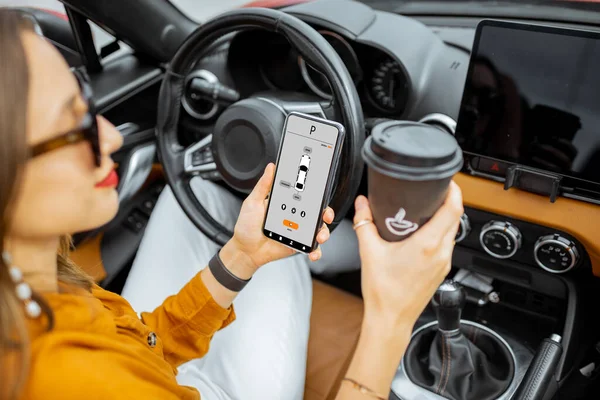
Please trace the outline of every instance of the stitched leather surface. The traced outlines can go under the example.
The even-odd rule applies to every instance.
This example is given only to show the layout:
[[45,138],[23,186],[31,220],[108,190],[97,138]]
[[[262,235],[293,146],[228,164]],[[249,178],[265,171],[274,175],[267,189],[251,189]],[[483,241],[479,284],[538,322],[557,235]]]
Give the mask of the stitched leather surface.
[[413,382],[439,395],[452,400],[494,400],[508,388],[514,374],[514,367],[513,360],[508,349],[492,335],[486,331],[473,326],[463,326],[460,332],[452,333],[442,333],[438,331],[436,325],[425,330],[412,339],[405,356],[406,373]]
[[562,353],[562,349],[561,345],[546,338],[540,346],[537,353],[528,369],[526,374],[518,388],[514,396],[514,400],[539,400],[543,399],[549,382],[554,376],[556,366]]

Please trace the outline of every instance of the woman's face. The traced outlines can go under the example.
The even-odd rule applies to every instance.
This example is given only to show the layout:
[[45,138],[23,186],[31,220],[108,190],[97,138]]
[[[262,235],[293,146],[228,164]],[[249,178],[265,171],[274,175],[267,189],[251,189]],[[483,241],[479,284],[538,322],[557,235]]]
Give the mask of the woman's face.
[[[100,117],[98,121],[100,146],[102,158],[100,167],[95,166],[93,153],[89,142],[83,141],[58,148],[33,158],[26,164],[12,214],[9,235],[26,239],[41,239],[93,229],[106,223],[114,217],[118,209],[118,197],[115,185],[98,187],[97,184],[104,180],[115,167],[110,155],[122,145],[122,137],[112,124]],[[28,62],[29,74],[29,86],[27,116],[27,143],[32,146],[77,128],[87,112],[87,104],[81,93],[76,79],[63,58],[53,46],[37,35],[27,32],[22,34],[24,47]]]

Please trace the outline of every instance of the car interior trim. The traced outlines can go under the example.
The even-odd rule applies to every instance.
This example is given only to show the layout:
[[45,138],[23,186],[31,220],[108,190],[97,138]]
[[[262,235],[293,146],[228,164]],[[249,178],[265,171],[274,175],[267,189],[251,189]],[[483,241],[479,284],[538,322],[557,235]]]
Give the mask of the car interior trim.
[[119,167],[121,174],[120,180],[118,185],[119,201],[123,202],[128,200],[136,194],[142,187],[151,171],[156,152],[156,143],[146,143],[138,146],[131,151]]
[[142,62],[133,54],[126,54],[104,65],[104,71],[100,74],[90,74],[90,82],[94,92],[94,97],[99,113],[103,113],[113,108],[129,98],[149,87],[159,82],[162,78],[162,72],[161,68]]
[[600,232],[600,215],[596,205],[566,198],[558,198],[555,203],[551,203],[547,197],[527,192],[517,189],[505,190],[502,184],[489,180],[460,173],[454,179],[462,189],[464,205],[472,207],[558,229],[566,232],[574,236],[584,245],[590,258],[594,275],[600,277],[600,243],[598,239]]

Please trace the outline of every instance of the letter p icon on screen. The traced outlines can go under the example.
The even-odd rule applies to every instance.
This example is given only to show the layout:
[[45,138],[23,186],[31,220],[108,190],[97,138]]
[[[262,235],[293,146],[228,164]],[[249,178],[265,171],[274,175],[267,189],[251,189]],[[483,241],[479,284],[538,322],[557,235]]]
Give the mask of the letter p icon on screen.
[[312,125],[311,126],[309,134],[311,134],[316,131],[316,126]]

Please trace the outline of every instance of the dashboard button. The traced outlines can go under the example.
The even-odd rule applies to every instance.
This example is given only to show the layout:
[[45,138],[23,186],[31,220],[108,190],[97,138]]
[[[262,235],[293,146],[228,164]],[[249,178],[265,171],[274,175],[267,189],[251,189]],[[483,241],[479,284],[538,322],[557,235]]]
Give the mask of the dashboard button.
[[487,253],[496,258],[503,259],[513,257],[522,245],[522,235],[518,228],[509,222],[499,221],[489,221],[482,229],[480,235],[480,244]]
[[145,213],[148,217],[150,216],[153,210],[156,203],[156,201],[154,198],[150,198],[146,200],[140,205],[140,207],[141,211]]
[[501,176],[505,176],[509,165],[505,163],[497,161],[491,159],[481,158],[479,162],[478,170],[485,173]]
[[567,272],[576,266],[580,258],[579,252],[575,243],[557,234],[550,234],[539,238],[536,243],[534,249],[534,257],[536,262],[540,267],[549,272],[558,274]]
[[199,152],[194,152],[192,155],[192,166],[198,166],[202,164],[203,164],[203,158],[201,153]]
[[144,229],[148,219],[147,215],[143,214],[140,210],[134,209],[127,217],[123,224],[127,228],[135,233],[140,233]]
[[212,153],[210,149],[206,149],[202,151],[198,150],[192,153],[192,166],[197,166],[209,163],[214,162],[214,159]]

